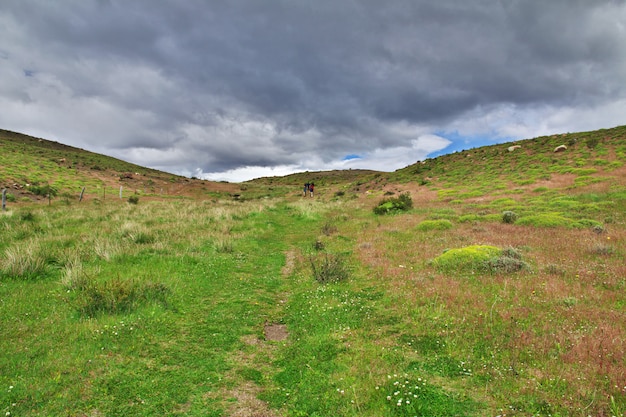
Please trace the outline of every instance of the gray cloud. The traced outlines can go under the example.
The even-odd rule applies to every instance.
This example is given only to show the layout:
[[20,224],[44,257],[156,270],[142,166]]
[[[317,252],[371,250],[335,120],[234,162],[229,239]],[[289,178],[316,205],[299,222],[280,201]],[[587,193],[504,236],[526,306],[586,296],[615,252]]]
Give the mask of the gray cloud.
[[626,6],[623,1],[540,0],[425,1],[278,1],[228,0],[219,1],[77,0],[7,0],[0,4],[0,25],[5,29],[0,42],[0,76],[6,81],[0,88],[0,126],[61,141],[176,173],[219,176],[221,172],[254,174],[345,166],[345,155],[361,155],[351,163],[374,167],[400,168],[438,150],[428,146],[416,147],[414,142],[427,137],[435,147],[449,144],[445,137],[466,137],[472,147],[471,137],[494,142],[557,132],[593,129],[623,124],[626,104]]

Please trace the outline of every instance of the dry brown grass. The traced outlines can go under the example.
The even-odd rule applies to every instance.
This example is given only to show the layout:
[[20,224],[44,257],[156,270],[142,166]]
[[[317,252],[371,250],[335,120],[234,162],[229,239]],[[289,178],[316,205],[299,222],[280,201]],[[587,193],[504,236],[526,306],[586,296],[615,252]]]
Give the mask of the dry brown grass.
[[[519,385],[520,392],[541,397],[546,384],[564,384],[571,391],[562,398],[561,405],[601,415],[608,409],[609,392],[626,392],[626,314],[617,307],[625,287],[626,265],[624,261],[626,233],[620,226],[608,227],[605,232],[597,233],[589,229],[544,229],[492,222],[455,224],[451,231],[418,232],[414,227],[426,218],[426,214],[406,214],[379,220],[379,225],[370,225],[359,234],[355,252],[358,259],[374,271],[374,279],[383,282],[390,296],[397,300],[393,307],[397,316],[410,320],[418,310],[430,319],[441,316],[451,323],[446,332],[448,337],[463,339],[482,338],[502,347],[518,377],[503,375],[497,370],[488,371],[499,378],[508,378],[507,384]],[[511,275],[458,276],[438,273],[427,263],[446,249],[478,244],[518,248],[532,270]],[[412,194],[416,208],[426,203],[432,211],[449,207],[435,200],[435,194],[413,190]],[[573,177],[559,174],[547,182],[545,186],[565,188],[572,184]],[[590,185],[589,189],[600,193],[607,189],[606,183]],[[593,403],[582,403],[581,398]]]

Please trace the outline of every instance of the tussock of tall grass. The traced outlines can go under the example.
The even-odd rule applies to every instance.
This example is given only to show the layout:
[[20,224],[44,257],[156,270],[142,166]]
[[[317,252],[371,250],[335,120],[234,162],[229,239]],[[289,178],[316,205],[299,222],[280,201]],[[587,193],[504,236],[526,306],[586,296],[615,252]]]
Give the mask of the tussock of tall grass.
[[120,226],[120,230],[119,233],[121,238],[129,241],[136,244],[148,244],[153,243],[157,240],[153,233],[150,232],[150,229],[140,224],[132,222],[126,222]]
[[330,209],[333,204],[337,204],[337,202],[333,203],[318,204],[316,200],[308,198],[303,198],[303,199],[294,201],[289,204],[289,207],[295,209],[296,214],[304,218],[309,219],[316,219],[323,213]]
[[343,256],[336,254],[323,253],[316,256],[310,256],[309,260],[314,279],[320,283],[342,282],[348,279],[350,275],[350,270]]
[[65,267],[63,275],[61,278],[61,285],[62,285],[69,290],[79,290],[83,289],[87,287],[88,279],[83,264],[80,259],[76,257],[68,262]]
[[72,275],[70,284],[74,290],[68,300],[71,306],[83,315],[92,316],[103,313],[108,314],[124,313],[132,311],[144,304],[151,303],[157,303],[167,307],[170,290],[165,284],[148,280],[130,279],[125,279],[118,277],[104,280],[100,279],[87,279],[81,271],[77,269],[67,273]]
[[122,242],[116,239],[102,237],[94,240],[92,248],[95,254],[100,258],[107,261],[111,261],[111,260],[125,252],[125,244]]
[[213,246],[217,253],[234,253],[234,246],[233,239],[228,236],[217,236],[213,242]]
[[3,257],[1,261],[1,267],[3,274],[11,278],[32,279],[37,278],[46,273],[47,257],[39,241],[31,240],[21,244],[16,244],[6,249]]

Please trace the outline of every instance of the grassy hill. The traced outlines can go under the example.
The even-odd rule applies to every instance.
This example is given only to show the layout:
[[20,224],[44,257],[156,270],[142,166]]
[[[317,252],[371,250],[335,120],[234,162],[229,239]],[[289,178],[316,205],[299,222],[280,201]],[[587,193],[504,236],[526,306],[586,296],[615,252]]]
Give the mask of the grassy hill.
[[[367,170],[342,170],[297,173],[281,177],[258,178],[241,184],[228,184],[187,178],[143,167],[113,158],[43,139],[0,129],[0,148],[5,162],[0,170],[0,186],[8,189],[16,200],[43,198],[38,192],[38,187],[49,186],[68,198],[75,198],[86,186],[87,198],[118,194],[120,185],[130,194],[142,194],[148,196],[186,196],[196,198],[226,197],[235,195],[247,198],[272,197],[294,193],[305,182],[313,182],[329,192],[338,191],[360,193],[365,191],[380,190],[391,184],[416,184],[434,189],[452,189],[463,195],[484,195],[497,193],[503,190],[526,188],[563,178],[576,179],[569,186],[580,187],[591,183],[620,181],[623,177],[624,154],[626,150],[626,126],[589,132],[561,134],[478,148],[425,160],[390,173]],[[563,144],[568,150],[558,153],[553,151]],[[511,146],[516,146],[516,150],[508,151]]]
[[69,146],[56,142],[4,130],[0,130],[0,149],[3,161],[0,171],[0,187],[7,189],[13,201],[30,201],[45,198],[47,189],[52,189],[57,195],[70,200],[77,199],[84,186],[85,190],[84,199],[112,197],[118,195],[121,186],[126,197],[135,194],[154,197],[172,197],[183,196],[196,197],[227,196],[231,193],[236,193],[240,190],[236,185],[195,180],[132,164],[121,160]]
[[[551,136],[469,150],[420,162],[392,173],[358,171],[307,173],[230,185],[175,177],[37,139],[27,139],[4,132],[0,149],[12,159],[0,167],[0,182],[13,192],[12,183],[23,185],[25,191],[0,214],[0,411],[6,415],[131,416],[175,415],[206,416],[624,416],[626,400],[626,127]],[[29,185],[51,184],[74,197],[52,199],[52,205],[37,203]],[[78,204],[77,189],[101,186],[103,181],[111,191]],[[138,205],[116,196],[123,181],[135,181]],[[300,195],[303,182],[314,181],[318,187],[314,199]],[[119,178],[130,171],[136,178]]]
[[[388,180],[399,182],[416,181],[427,183],[437,179],[443,187],[465,184],[469,188],[485,187],[485,191],[490,192],[502,188],[519,187],[550,180],[554,176],[562,174],[571,174],[579,177],[592,176],[597,173],[607,173],[622,167],[624,163],[623,155],[626,151],[626,125],[610,129],[604,129],[596,131],[555,135],[484,147],[447,155],[417,163],[397,171]],[[560,152],[554,150],[564,145],[566,149]],[[480,181],[477,184],[469,178]]]

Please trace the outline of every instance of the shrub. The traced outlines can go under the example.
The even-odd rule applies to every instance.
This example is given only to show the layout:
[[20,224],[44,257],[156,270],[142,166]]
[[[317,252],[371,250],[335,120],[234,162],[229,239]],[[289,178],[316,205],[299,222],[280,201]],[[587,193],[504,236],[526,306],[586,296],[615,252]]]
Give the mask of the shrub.
[[509,247],[502,250],[501,254],[489,260],[487,264],[490,272],[497,273],[511,273],[519,271],[523,269],[527,269],[528,265],[522,260],[522,255],[516,248]]
[[520,252],[515,248],[511,247],[506,247],[508,248],[503,249],[501,255],[507,257],[520,260],[522,259],[522,256]]
[[518,217],[516,213],[512,211],[504,211],[502,215],[502,222],[507,224],[511,224],[515,223]]
[[572,223],[573,228],[591,228],[594,232],[598,233],[597,228],[599,228],[603,230],[603,226],[602,223],[591,219],[580,219]]
[[340,282],[349,279],[349,270],[343,257],[339,255],[335,255],[326,253],[322,256],[316,257],[318,258],[310,257],[310,262],[314,279],[320,283]]
[[448,250],[438,257],[433,260],[433,265],[442,272],[462,271],[485,270],[491,259],[500,255],[502,251],[497,247],[485,245],[474,245],[466,247]]
[[587,146],[589,149],[593,149],[596,148],[599,143],[599,138],[595,137],[597,138],[589,138],[585,141]]
[[417,225],[417,230],[421,231],[440,230],[450,230],[453,226],[452,222],[448,220],[443,219],[441,220],[427,220],[423,221]]
[[459,272],[457,271],[472,272],[511,273],[525,269],[529,266],[522,259],[521,255],[516,249],[512,248],[499,249],[497,247],[485,245],[475,245],[467,247],[449,250],[432,261],[433,265],[442,272]]
[[605,227],[601,224],[597,224],[592,227],[592,231],[597,234],[601,234],[605,232],[606,231]]
[[133,204],[138,204],[139,200],[139,197],[135,195],[133,195],[128,198],[128,203]]
[[458,221],[461,223],[476,222],[482,220],[482,217],[476,214],[467,214],[459,217]]
[[386,198],[380,201],[378,205],[373,210],[375,214],[380,215],[389,214],[400,211],[406,211],[410,210],[413,206],[412,198],[409,193],[401,193],[398,197]]
[[58,191],[53,187],[49,185],[40,186],[36,185],[31,185],[28,189],[35,195],[44,196],[55,197],[58,193]]

